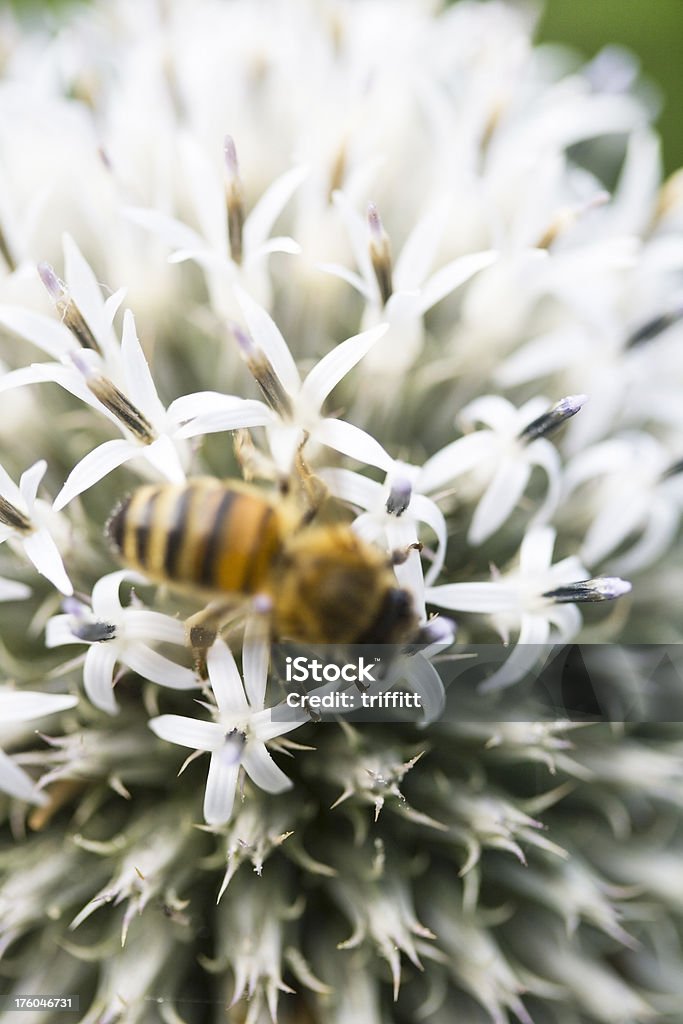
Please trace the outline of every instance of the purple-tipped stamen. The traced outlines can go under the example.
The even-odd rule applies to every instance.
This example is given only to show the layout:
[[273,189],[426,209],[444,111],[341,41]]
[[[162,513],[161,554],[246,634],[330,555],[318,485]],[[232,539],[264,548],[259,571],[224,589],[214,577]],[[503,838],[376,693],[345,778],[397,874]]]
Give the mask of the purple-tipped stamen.
[[555,603],[593,603],[616,599],[623,596],[632,590],[631,583],[617,577],[599,577],[563,585],[550,591],[543,593],[543,597],[551,600]]
[[519,440],[528,443],[541,437],[545,437],[554,432],[568,419],[578,413],[587,400],[587,395],[575,395],[565,397],[559,401],[546,412],[529,423],[518,435]]
[[390,493],[385,506],[388,513],[399,517],[409,506],[412,494],[412,486],[410,482],[407,478],[398,478],[393,482]]

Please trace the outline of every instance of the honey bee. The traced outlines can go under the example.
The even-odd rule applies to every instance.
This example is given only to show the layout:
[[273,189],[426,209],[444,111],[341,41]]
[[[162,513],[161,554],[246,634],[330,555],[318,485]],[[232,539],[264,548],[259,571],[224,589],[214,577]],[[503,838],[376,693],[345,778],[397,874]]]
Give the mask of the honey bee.
[[287,500],[237,480],[197,477],[181,485],[162,484],[141,486],[115,509],[105,529],[124,563],[153,580],[196,592],[211,603],[188,621],[188,635],[195,652],[210,647],[230,607],[261,595],[268,601],[272,637],[304,643],[400,643],[416,634],[418,621],[409,591],[399,588],[388,556],[359,538],[348,525],[310,525]]

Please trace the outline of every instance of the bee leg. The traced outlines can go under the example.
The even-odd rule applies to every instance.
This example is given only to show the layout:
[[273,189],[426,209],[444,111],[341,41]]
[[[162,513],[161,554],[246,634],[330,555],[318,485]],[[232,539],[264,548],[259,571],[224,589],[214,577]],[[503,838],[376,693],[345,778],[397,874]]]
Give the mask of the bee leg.
[[250,433],[246,428],[235,430],[233,442],[234,453],[242,471],[243,478],[248,482],[254,479],[267,480],[271,481],[277,479],[277,472],[271,460],[255,446]]
[[299,526],[302,527],[308,525],[316,516],[328,495],[328,489],[321,479],[314,474],[303,457],[302,450],[304,445],[302,444],[297,453],[295,464],[298,483],[301,496],[304,506],[304,511]]
[[192,651],[195,663],[195,667],[201,679],[206,680],[208,676],[206,660],[208,651],[215,641],[221,626],[224,622],[229,611],[234,610],[234,602],[217,601],[212,602],[199,612],[189,617],[185,622],[186,642]]
[[421,552],[423,548],[423,544],[420,542],[416,542],[406,546],[405,548],[396,549],[391,552],[390,563],[392,566],[404,564],[407,560],[413,550]]

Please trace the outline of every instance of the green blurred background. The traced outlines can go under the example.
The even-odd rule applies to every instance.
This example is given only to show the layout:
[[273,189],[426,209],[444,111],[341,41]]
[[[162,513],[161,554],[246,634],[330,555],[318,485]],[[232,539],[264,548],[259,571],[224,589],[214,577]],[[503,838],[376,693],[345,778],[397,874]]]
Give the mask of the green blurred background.
[[[662,97],[662,109],[658,124],[663,137],[663,151],[666,170],[671,171],[683,165],[683,126],[680,114],[680,100],[683,89],[683,0],[548,0],[540,5],[544,11],[539,28],[539,37],[542,41],[567,43],[590,59],[607,43],[623,44],[637,54],[647,77],[658,86]],[[0,5],[9,2],[15,9],[53,11],[74,2],[81,3],[88,0],[0,0]]]

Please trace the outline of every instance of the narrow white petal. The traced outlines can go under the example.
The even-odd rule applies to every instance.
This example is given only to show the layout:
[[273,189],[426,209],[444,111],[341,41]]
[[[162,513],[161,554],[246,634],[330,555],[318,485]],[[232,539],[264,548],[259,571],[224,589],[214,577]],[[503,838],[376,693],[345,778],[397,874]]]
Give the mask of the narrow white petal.
[[138,449],[138,456],[143,456],[161,475],[172,483],[184,484],[186,477],[178,451],[171,438],[167,434],[163,434],[150,444]]
[[545,470],[548,481],[548,487],[545,498],[535,514],[531,522],[542,524],[552,518],[559,504],[562,491],[562,466],[560,457],[556,448],[544,438],[540,438],[528,446],[527,454],[530,461]]
[[520,597],[518,587],[501,582],[487,582],[457,583],[427,588],[426,593],[427,603],[455,611],[489,614],[518,610],[520,606]]
[[301,389],[301,394],[312,407],[318,411],[332,390],[387,332],[388,324],[381,324],[344,341],[327,354],[315,365],[306,378]]
[[24,508],[24,503],[22,494],[20,489],[12,479],[2,465],[0,465],[0,494],[8,501],[24,512],[29,510]]
[[339,264],[333,263],[318,264],[317,269],[336,277],[344,281],[349,284],[365,298],[369,302],[372,297],[372,293],[360,275]]
[[422,495],[414,495],[411,501],[410,510],[420,521],[426,523],[433,531],[437,538],[437,547],[434,558],[425,576],[426,585],[431,585],[438,576],[442,569],[445,557],[447,544],[447,528],[445,519],[439,508],[429,499]]
[[137,335],[133,313],[127,309],[124,314],[121,350],[127,397],[156,425],[163,421],[166,412],[159,398],[148,364]]
[[647,495],[632,495],[629,500],[625,500],[623,495],[618,495],[605,502],[586,534],[580,553],[582,560],[591,565],[599,563],[632,534],[643,529],[649,514]]
[[69,352],[77,350],[78,346],[68,329],[55,319],[18,307],[4,305],[0,307],[0,325],[15,334],[28,341],[55,359],[59,360]]
[[228,821],[232,812],[240,766],[239,762],[233,764],[230,760],[221,757],[221,753],[217,750],[211,757],[206,786],[203,809],[205,821],[210,825],[221,825]]
[[[426,618],[424,593],[425,593],[424,579],[421,559],[418,550],[412,550],[405,561],[395,566],[395,574],[400,587],[407,590],[412,594],[416,613],[421,621]],[[417,541],[416,523],[412,517],[404,516],[399,518],[392,516],[387,516],[385,528],[389,551],[402,551]]]
[[49,649],[59,646],[84,643],[84,641],[72,633],[73,619],[72,615],[66,614],[62,614],[51,617],[46,624],[45,631],[45,646]]
[[122,287],[108,297],[104,303],[104,312],[108,323],[112,324],[117,313],[127,293],[127,289]]
[[[242,407],[246,401],[254,401],[213,391],[204,391],[181,396],[173,401],[168,407],[167,414],[174,423],[181,423],[201,414],[228,411]],[[263,407],[263,403],[257,402],[259,406]]]
[[183,646],[186,640],[184,623],[178,619],[158,612],[145,609],[127,608],[123,614],[123,620],[126,640],[153,641],[171,643]]
[[375,481],[358,473],[349,470],[337,468],[322,469],[318,474],[328,488],[332,495],[357,507],[369,510],[375,506],[379,508],[383,489],[382,485]]
[[0,577],[0,601],[7,601],[22,600],[28,598],[31,594],[31,588],[25,584],[21,582]]
[[105,575],[96,582],[92,589],[91,600],[93,614],[104,621],[113,623],[117,623],[121,620],[122,608],[119,593],[121,583],[125,580],[134,583],[144,584],[146,580],[143,576],[130,570],[122,569]]
[[51,378],[49,376],[49,368],[56,364],[45,363],[47,364],[35,364],[4,373],[0,378],[0,394],[28,384],[48,382]]
[[242,765],[249,776],[256,785],[267,792],[274,794],[282,792],[292,787],[292,782],[287,776],[275,763],[263,743],[253,741],[247,745],[242,757]]
[[572,604],[563,604],[561,605],[550,605],[545,611],[545,615],[549,622],[555,627],[557,635],[551,638],[556,642],[570,642],[579,632],[582,625],[582,617],[579,608]]
[[72,708],[77,705],[78,700],[76,696],[57,694],[46,694],[35,691],[18,691],[5,687],[0,687],[0,724],[6,724],[12,722],[23,722],[42,718],[48,715]]
[[56,544],[45,527],[43,527],[28,535],[21,541],[25,554],[33,564],[40,574],[44,576],[59,590],[66,595],[72,595],[73,587],[65,571],[62,559]]
[[244,249],[249,255],[264,246],[273,226],[290,198],[309,174],[309,166],[302,165],[289,170],[277,178],[266,190],[250,212],[244,224]]
[[513,651],[502,667],[480,685],[479,692],[489,692],[502,689],[519,681],[536,665],[545,652],[544,647],[548,640],[551,625],[546,617],[525,614],[522,618],[519,639]]
[[[273,708],[266,709],[253,715],[250,721],[250,732],[264,743],[282,735],[286,734],[310,721],[310,717],[304,709],[298,708],[292,708],[283,703]],[[317,688],[311,692],[321,696],[333,689],[329,683],[325,686]]]
[[102,290],[91,268],[73,239],[69,234],[65,233],[63,237],[66,282],[75,302],[89,327],[107,357],[116,357],[117,342],[111,327],[111,323],[105,311]]
[[32,509],[36,499],[38,488],[43,478],[47,468],[47,462],[44,460],[40,460],[23,473],[21,477],[19,486],[22,497],[26,507],[30,511]]
[[458,439],[437,452],[426,461],[419,475],[419,488],[424,492],[434,492],[455,479],[460,475],[471,470],[495,452],[495,442],[490,431],[482,430]]
[[[30,369],[36,374],[38,379],[44,382],[52,382],[56,383],[107,418],[120,430],[121,424],[117,417],[104,406],[87,387],[83,373],[71,366],[65,366],[55,363],[32,364]],[[93,357],[89,362],[93,365],[98,365],[99,359],[94,352]],[[88,359],[84,349],[80,358]]]
[[482,423],[486,426],[498,432],[505,433],[509,431],[512,426],[516,424],[518,410],[506,399],[498,395],[483,395],[466,405],[460,412],[457,418],[460,423],[471,425]]
[[395,262],[393,274],[394,291],[402,291],[420,288],[433,264],[446,227],[448,211],[451,204],[450,196],[435,203],[410,231]]
[[105,442],[97,447],[82,459],[71,472],[54,502],[54,510],[60,510],[74,498],[98,482],[112,471],[131,459],[141,454],[139,445],[129,440],[118,439]]
[[247,620],[242,651],[242,661],[244,685],[249,703],[252,709],[259,710],[263,708],[270,659],[269,624],[262,616],[254,615]]
[[151,719],[148,724],[154,733],[161,739],[197,750],[215,751],[221,748],[224,742],[224,729],[218,724],[176,715],[163,715]]
[[368,229],[366,220],[359,215],[343,192],[338,191],[333,194],[333,202],[340,213],[349,238],[354,258],[363,279],[372,289],[372,295],[379,295],[370,256]]
[[180,221],[164,214],[155,209],[150,209],[135,207],[127,207],[123,209],[124,216],[130,221],[142,227],[162,240],[169,248],[176,249],[185,248],[190,249],[205,248],[205,241],[198,233]]
[[300,426],[283,423],[267,429],[268,443],[273,460],[277,466],[282,472],[287,473],[291,471],[295,456],[303,441],[303,432]]
[[387,471],[392,469],[394,461],[381,445],[370,434],[358,427],[345,421],[327,418],[320,421],[313,434],[315,440],[363,463],[381,468]]
[[234,430],[243,427],[266,426],[272,424],[275,418],[271,410],[263,403],[257,400],[250,400],[246,399],[233,401],[223,409],[198,415],[176,431],[176,438],[187,438],[211,433]]
[[15,764],[4,751],[0,750],[0,791],[4,792],[15,798],[43,806],[48,802],[47,796],[39,791],[28,774]]
[[445,705],[445,692],[443,683],[438,672],[429,660],[420,652],[408,658],[402,659],[400,669],[400,675],[408,685],[421,699],[421,705],[424,715],[423,724],[427,725],[439,718],[443,712]]
[[421,290],[417,305],[417,309],[420,314],[424,314],[440,301],[470,279],[474,275],[483,269],[491,265],[500,255],[495,251],[488,251],[460,257],[445,266],[430,277]]
[[246,267],[252,267],[269,255],[275,253],[282,253],[292,255],[299,255],[302,251],[301,246],[288,236],[278,236],[270,239],[253,252],[245,262]]
[[220,712],[228,714],[237,713],[241,714],[249,710],[241,677],[237,668],[233,654],[223,641],[217,640],[210,649],[207,658],[207,664],[211,686]]
[[474,513],[467,536],[468,543],[472,545],[480,545],[502,526],[516,507],[525,490],[531,475],[531,468],[528,462],[519,458],[504,461],[489,484]]
[[653,502],[645,528],[639,540],[624,554],[610,562],[610,572],[629,574],[639,571],[652,564],[669,549],[677,533],[680,520],[680,511],[672,504],[662,500]]
[[115,664],[117,659],[118,645],[110,642],[103,642],[89,646],[84,667],[84,686],[86,694],[93,705],[111,715],[117,714],[119,710],[113,694],[113,677]]
[[119,657],[120,662],[144,678],[163,686],[174,689],[184,690],[197,688],[199,684],[194,672],[190,669],[177,664],[141,643],[126,645]]
[[254,342],[266,355],[286,391],[291,395],[297,395],[301,385],[300,376],[293,357],[281,333],[268,313],[243,289],[239,285],[235,285],[235,293],[245,319],[246,324]]
[[548,526],[534,526],[527,530],[520,547],[519,556],[519,562],[520,570],[524,576],[531,577],[545,573],[551,565],[556,535],[555,528]]

